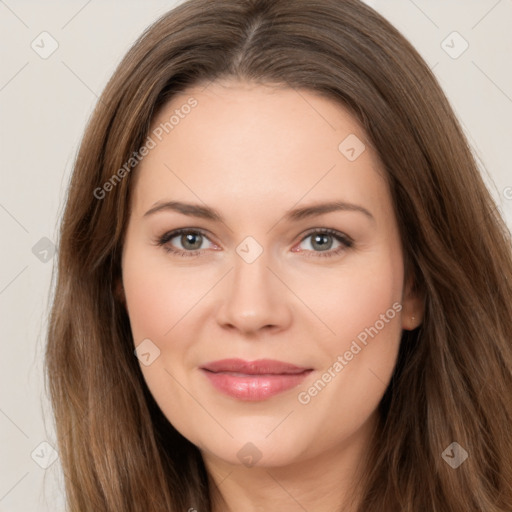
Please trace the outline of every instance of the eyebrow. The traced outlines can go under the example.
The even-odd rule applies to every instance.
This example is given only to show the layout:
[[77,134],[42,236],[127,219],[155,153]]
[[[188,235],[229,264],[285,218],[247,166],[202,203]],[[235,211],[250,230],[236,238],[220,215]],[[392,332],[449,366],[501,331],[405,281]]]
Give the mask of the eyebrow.
[[[284,215],[284,219],[289,222],[297,221],[336,211],[346,211],[359,212],[375,222],[374,216],[365,208],[359,205],[340,201],[331,202],[319,203],[290,210]],[[157,202],[143,215],[146,217],[158,212],[167,211],[175,211],[186,215],[224,223],[222,215],[215,209],[207,206],[177,201],[168,201],[166,202]]]

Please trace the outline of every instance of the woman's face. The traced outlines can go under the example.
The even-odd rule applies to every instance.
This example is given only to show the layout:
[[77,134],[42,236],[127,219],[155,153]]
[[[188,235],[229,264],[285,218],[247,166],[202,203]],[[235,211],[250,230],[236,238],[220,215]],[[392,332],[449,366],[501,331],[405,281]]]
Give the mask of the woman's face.
[[147,144],[147,154],[134,172],[133,202],[122,257],[123,285],[133,336],[143,375],[157,403],[173,426],[200,449],[207,460],[240,465],[283,466],[330,454],[338,455],[366,445],[376,418],[376,410],[394,370],[402,329],[412,329],[422,321],[418,302],[405,288],[400,239],[391,198],[379,161],[358,123],[342,106],[311,92],[234,82],[214,82],[205,89],[198,86],[174,97],[154,121]]

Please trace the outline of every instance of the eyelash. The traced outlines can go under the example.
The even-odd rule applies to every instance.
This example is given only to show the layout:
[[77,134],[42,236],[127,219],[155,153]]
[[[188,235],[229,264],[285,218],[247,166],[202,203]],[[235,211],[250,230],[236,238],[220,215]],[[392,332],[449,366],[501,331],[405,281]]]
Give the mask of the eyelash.
[[[306,253],[311,252],[315,255],[309,255],[305,257],[333,257],[342,253],[343,251],[352,247],[354,243],[352,239],[342,233],[332,229],[327,228],[325,229],[315,229],[306,233],[300,241],[301,244],[306,238],[312,235],[319,234],[325,234],[333,236],[338,241],[342,244],[339,248],[327,251],[306,251]],[[198,256],[202,250],[186,251],[172,248],[166,244],[172,239],[181,234],[198,234],[208,239],[209,239],[206,233],[199,229],[183,228],[165,233],[156,239],[156,245],[160,246],[167,252],[179,256],[191,257]]]

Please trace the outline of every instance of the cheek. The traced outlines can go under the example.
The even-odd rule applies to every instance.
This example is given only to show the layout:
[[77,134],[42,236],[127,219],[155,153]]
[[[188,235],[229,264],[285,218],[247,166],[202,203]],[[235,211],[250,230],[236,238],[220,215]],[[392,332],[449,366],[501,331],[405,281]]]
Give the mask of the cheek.
[[393,255],[391,251],[377,251],[368,257],[362,258],[340,265],[339,269],[329,269],[328,273],[322,270],[325,280],[319,275],[298,276],[294,290],[298,290],[299,295],[328,330],[322,329],[324,339],[329,352],[338,351],[360,334],[377,323],[378,330],[388,333],[393,330],[395,335],[400,333],[400,316],[403,282],[403,271],[400,258]]
[[144,270],[132,269],[128,266],[123,273],[123,278],[127,307],[134,341],[136,345],[144,338],[157,339],[161,337],[165,331],[170,328],[169,324],[171,320],[165,313],[172,304],[169,304],[170,294],[165,292],[162,279],[155,279],[160,275],[155,268],[143,269]]
[[136,257],[128,251],[123,266],[123,283],[131,327],[135,343],[141,338],[148,338],[162,341],[187,313],[205,292],[197,276],[190,271],[178,268],[172,268],[164,263]]
[[[182,390],[190,388],[188,377],[190,346],[194,337],[189,330],[188,320],[193,317],[194,307],[208,289],[202,276],[182,268],[171,268],[163,262],[152,261],[147,252],[135,248],[127,250],[123,265],[123,282],[129,319],[135,347],[148,338],[153,343],[147,351],[152,355],[148,366],[141,359],[140,368],[149,390],[165,415],[180,432],[193,433],[195,417],[201,417],[201,410],[196,410],[197,404]],[[189,439],[196,443],[201,441],[192,435]],[[190,412],[186,415],[182,414],[183,409]]]
[[[307,388],[302,388],[298,401],[311,411],[328,410],[334,425],[344,424],[348,432],[364,422],[375,409],[380,401],[390,380],[395,365],[401,338],[401,322],[403,271],[401,259],[396,252],[390,249],[360,260],[361,264],[352,266],[350,271],[332,275],[328,285],[317,288],[318,302],[314,303],[322,319],[334,333],[323,338],[322,347],[321,367],[316,380]],[[346,417],[350,410],[350,418]]]

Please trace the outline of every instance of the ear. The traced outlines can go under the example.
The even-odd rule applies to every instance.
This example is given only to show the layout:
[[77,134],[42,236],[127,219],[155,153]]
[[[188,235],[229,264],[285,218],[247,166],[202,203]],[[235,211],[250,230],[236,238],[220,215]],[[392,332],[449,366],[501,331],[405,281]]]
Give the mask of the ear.
[[126,306],[126,301],[123,284],[121,278],[119,278],[116,282],[114,286],[114,296],[122,303]]
[[422,323],[424,315],[424,296],[416,288],[412,275],[409,275],[404,284],[404,288],[403,292],[401,317],[402,321],[402,329],[407,330],[414,330]]

